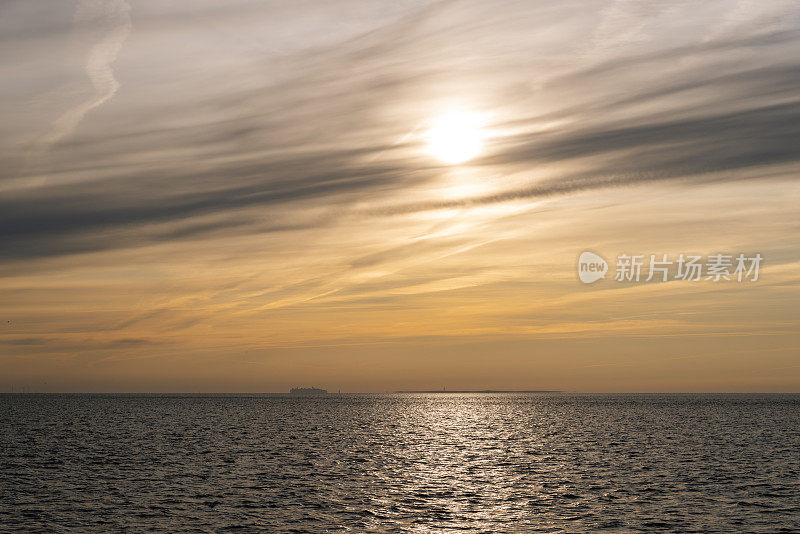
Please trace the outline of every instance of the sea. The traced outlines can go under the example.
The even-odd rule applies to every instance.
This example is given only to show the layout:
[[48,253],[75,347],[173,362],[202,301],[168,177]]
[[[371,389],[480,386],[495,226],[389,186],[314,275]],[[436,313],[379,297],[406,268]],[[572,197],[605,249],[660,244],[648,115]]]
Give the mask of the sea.
[[503,532],[800,532],[800,395],[626,394],[401,393],[372,395],[348,394],[306,397],[283,395],[92,395],[0,394],[0,532],[266,532],[270,533]]

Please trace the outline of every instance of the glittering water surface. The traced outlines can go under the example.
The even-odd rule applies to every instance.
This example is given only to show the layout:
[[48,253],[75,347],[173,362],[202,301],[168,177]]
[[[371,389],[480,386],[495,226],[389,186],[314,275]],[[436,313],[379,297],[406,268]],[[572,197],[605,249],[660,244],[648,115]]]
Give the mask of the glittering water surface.
[[120,529],[173,531],[368,532],[626,532],[630,531],[717,532],[800,532],[800,395],[625,395],[397,394],[293,398],[285,396],[110,396],[0,395],[0,469],[0,530],[112,531]]

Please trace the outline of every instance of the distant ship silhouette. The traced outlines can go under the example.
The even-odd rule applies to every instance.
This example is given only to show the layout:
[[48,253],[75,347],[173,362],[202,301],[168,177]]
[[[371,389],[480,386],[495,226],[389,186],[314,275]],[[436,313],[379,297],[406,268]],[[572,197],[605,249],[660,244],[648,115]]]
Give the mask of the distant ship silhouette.
[[328,393],[327,390],[312,387],[310,388],[292,388],[290,391],[290,395],[325,395]]

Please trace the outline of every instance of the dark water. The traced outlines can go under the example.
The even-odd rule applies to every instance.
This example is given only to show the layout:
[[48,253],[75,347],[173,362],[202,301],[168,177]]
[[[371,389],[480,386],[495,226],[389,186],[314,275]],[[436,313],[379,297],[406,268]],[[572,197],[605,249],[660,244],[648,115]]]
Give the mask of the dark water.
[[631,532],[800,532],[800,396],[654,396],[617,396],[432,394],[424,395],[333,396],[328,398],[248,397],[65,396],[0,395],[0,531],[114,531],[119,530],[313,532]]

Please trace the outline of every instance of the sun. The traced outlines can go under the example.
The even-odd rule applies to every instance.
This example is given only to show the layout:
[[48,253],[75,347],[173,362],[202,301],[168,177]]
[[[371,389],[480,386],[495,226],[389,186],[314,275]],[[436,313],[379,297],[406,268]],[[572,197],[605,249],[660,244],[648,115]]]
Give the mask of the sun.
[[480,119],[476,114],[463,111],[455,111],[441,115],[435,119],[427,133],[427,152],[444,163],[453,165],[465,162],[477,156],[481,151],[484,136]]

